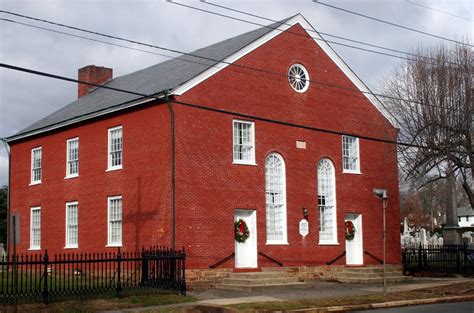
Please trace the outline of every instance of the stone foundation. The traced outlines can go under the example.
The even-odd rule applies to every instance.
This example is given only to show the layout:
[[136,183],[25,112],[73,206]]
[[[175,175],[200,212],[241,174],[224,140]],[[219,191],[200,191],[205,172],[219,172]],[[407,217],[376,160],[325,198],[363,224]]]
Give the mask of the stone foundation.
[[[283,267],[263,267],[261,271],[283,271],[287,273],[289,277],[297,277],[299,282],[306,282],[316,280],[333,281],[337,281],[337,274],[347,267],[344,265],[332,265],[330,266],[324,265],[318,266],[305,266]],[[225,278],[229,277],[234,270],[233,268],[223,268],[219,269],[190,269],[186,270],[186,277],[187,287],[189,291],[201,291],[213,288]],[[387,269],[392,269],[395,267],[400,273],[402,269],[401,265],[393,264],[388,264]],[[375,267],[381,267],[381,265],[368,265]]]

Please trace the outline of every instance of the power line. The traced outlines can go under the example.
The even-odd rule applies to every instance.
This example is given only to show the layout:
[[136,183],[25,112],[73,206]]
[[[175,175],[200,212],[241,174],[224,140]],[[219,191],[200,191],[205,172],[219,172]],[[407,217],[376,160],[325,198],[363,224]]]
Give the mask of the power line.
[[[8,14],[53,25],[74,30],[88,33],[108,38],[127,42],[135,44],[180,54],[210,61],[216,62],[216,64],[207,66],[214,67],[220,63],[225,64],[244,69],[251,70],[282,77],[288,78],[288,74],[284,74],[262,69],[234,63],[208,57],[188,53],[174,49],[155,45],[141,42],[112,35],[102,33],[81,28],[38,18],[2,10],[0,10],[0,13]],[[310,82],[321,85],[337,89],[366,94],[385,98],[395,100],[404,101],[409,103],[413,103],[421,105],[425,105],[418,101],[380,94],[369,91],[364,91],[347,87],[332,84],[314,80],[307,80]],[[356,96],[352,95],[348,94],[348,96]]]
[[[199,104],[180,101],[170,99],[168,101],[181,105],[214,112],[251,119],[288,126],[336,135],[342,135],[356,137],[366,140],[399,145],[416,148],[420,148],[438,150],[445,150],[436,147],[432,148],[422,145],[411,143],[407,143],[394,140],[372,137],[332,130],[316,127],[277,120],[248,114],[219,109]],[[148,99],[164,100],[162,93],[157,93],[149,95],[128,90],[88,82],[45,72],[3,63],[0,63],[0,67],[31,74],[80,84],[90,85],[95,87],[138,96]],[[97,112],[97,111],[88,113],[88,115]]]
[[314,3],[318,4],[335,9],[341,11],[369,19],[376,21],[396,27],[415,32],[425,35],[440,39],[458,44],[465,45],[465,46],[474,47],[474,46],[469,44],[458,41],[445,37],[430,33],[405,26],[392,22],[383,20],[378,18],[369,16],[364,14],[353,11],[339,7],[325,3],[321,2],[318,0],[313,0]]
[[[417,54],[399,50],[382,46],[364,42],[332,34],[323,32],[315,31],[314,29],[304,28],[303,29],[309,32],[312,32],[317,34],[335,38],[344,40],[355,43],[389,51],[407,55],[410,56],[417,57],[433,61],[436,61],[436,59],[430,57],[424,56]],[[242,14],[254,17],[268,21],[276,23],[280,23],[289,26],[293,26],[290,24],[285,22],[283,23],[280,21],[240,10],[221,5],[215,4],[205,0],[200,1],[205,4],[223,9]],[[341,45],[341,43],[328,41],[329,42],[337,45]],[[377,51],[369,50],[363,50],[368,52],[377,53]],[[288,32],[292,34],[301,35],[300,33]],[[387,56],[399,58],[399,56],[387,55]],[[167,1],[171,3],[176,3],[169,0]],[[342,45],[347,47],[347,45],[343,44]],[[317,38],[311,37],[314,39],[319,39]],[[210,11],[206,11],[206,12],[210,13]],[[348,47],[352,49],[352,46]]]
[[412,5],[418,6],[424,8],[435,11],[441,13],[457,18],[472,22],[474,22],[474,20],[461,16],[449,13],[441,10],[424,5],[414,2],[408,0],[404,0],[408,3]]
[[[320,41],[358,50],[377,54],[404,60],[411,61],[414,59],[410,58],[404,56],[396,55],[384,52],[373,50],[352,45],[348,44],[325,39],[321,37],[321,38],[314,37],[308,34],[303,34],[294,32],[287,30],[282,30],[277,27],[272,27],[272,26],[259,23],[228,15],[204,9],[181,3],[176,2],[171,0],[167,0],[167,2],[173,4],[184,7],[194,10],[230,19],[250,24],[291,34],[304,37],[309,37],[317,41]],[[393,51],[399,53],[410,55],[426,59],[436,60],[435,59],[424,56],[409,53],[396,50],[389,48],[383,48],[379,46],[375,46],[378,48]],[[343,37],[323,33],[327,35],[349,41],[356,42],[357,41]],[[293,25],[279,21],[275,21],[276,23],[280,23],[280,25]],[[421,60],[418,61],[421,62],[434,65],[434,63],[429,62]],[[324,34],[313,30],[310,31],[314,32],[318,34]],[[371,45],[363,42],[357,42],[360,44]],[[239,11],[240,13],[245,14],[243,11]],[[458,64],[448,62],[455,65]],[[235,10],[229,8],[229,10]]]
[[[21,22],[15,21],[8,19],[0,18],[1,21],[13,23],[33,28],[78,38],[113,46],[137,51],[161,56],[173,59],[175,57],[159,53],[149,51],[128,46],[121,45],[88,37],[77,35],[39,26]],[[147,44],[138,42],[136,44],[154,47],[161,49],[199,58],[218,62],[214,65],[211,65],[183,58],[181,60],[192,63],[219,68],[216,64],[222,63],[256,71],[262,72],[275,75],[284,76],[287,80],[288,76],[282,74],[232,63],[221,60],[213,59],[195,55],[190,53],[186,53],[178,50],[174,50],[162,47]],[[427,103],[423,104],[419,102],[407,99],[390,96],[374,93],[370,91],[368,92],[340,86],[321,82],[312,80],[307,81],[323,85],[334,88],[340,88],[344,90],[353,91],[359,93],[359,92],[386,98],[432,107],[439,107],[439,106]],[[381,101],[377,99],[379,103],[383,106],[387,113],[389,114],[396,120],[395,116],[391,113]],[[340,93],[347,96],[362,97],[354,94]],[[96,33],[106,37],[114,37],[114,36],[98,33]],[[64,25],[61,27],[70,28],[76,28],[72,26]],[[53,22],[45,20],[40,20],[47,23],[56,24]],[[90,33],[90,31],[77,28],[75,29]],[[249,73],[244,73],[244,74],[258,77],[257,75],[253,75]],[[341,93],[335,90],[331,90],[330,92]],[[35,19],[37,18],[29,17],[25,16],[25,18]],[[119,36],[120,40],[128,41],[128,39],[122,39]],[[266,80],[270,78],[262,78]],[[16,15],[18,14],[14,13],[12,14]]]

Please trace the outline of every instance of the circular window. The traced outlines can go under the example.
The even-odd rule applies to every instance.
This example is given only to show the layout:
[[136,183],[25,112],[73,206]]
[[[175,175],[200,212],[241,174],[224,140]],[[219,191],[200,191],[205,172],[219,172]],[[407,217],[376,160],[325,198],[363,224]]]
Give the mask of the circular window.
[[309,85],[309,76],[308,72],[305,67],[300,64],[293,64],[290,68],[288,73],[288,77],[290,84],[294,90],[300,93],[304,92],[308,89]]

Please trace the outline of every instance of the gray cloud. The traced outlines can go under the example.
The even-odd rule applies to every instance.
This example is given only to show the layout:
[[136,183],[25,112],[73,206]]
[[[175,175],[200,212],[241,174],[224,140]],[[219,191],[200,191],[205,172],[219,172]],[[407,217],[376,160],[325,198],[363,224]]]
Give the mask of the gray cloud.
[[[162,1],[141,1],[123,0],[119,1],[23,0],[1,0],[2,9],[53,20],[59,22],[184,51],[190,51],[253,29],[257,26],[195,11]],[[0,21],[1,40],[0,53],[2,62],[76,78],[78,68],[90,64],[112,67],[116,77],[167,60],[162,57],[28,28]],[[215,1],[220,4],[276,19],[281,19],[300,12],[316,29],[320,31],[407,51],[418,47],[440,44],[440,40],[385,25],[318,5],[309,0],[291,1]],[[0,138],[11,135],[75,99],[77,95],[77,85],[2,69],[0,73]],[[327,0],[332,4],[451,38],[472,38],[472,23],[440,13],[411,5],[405,1],[339,1]],[[372,89],[377,90],[380,81],[391,73],[400,60],[333,45],[335,49],[351,67]],[[455,14],[473,18],[473,1],[434,1],[412,0]],[[195,1],[186,3],[265,24],[269,22],[224,11]],[[5,151],[1,149],[0,183],[6,182]],[[3,15],[2,17],[33,23],[19,18]],[[135,46],[142,49],[173,55],[166,52]],[[119,44],[125,43],[99,38]],[[46,27],[53,27],[44,24],[34,23]]]

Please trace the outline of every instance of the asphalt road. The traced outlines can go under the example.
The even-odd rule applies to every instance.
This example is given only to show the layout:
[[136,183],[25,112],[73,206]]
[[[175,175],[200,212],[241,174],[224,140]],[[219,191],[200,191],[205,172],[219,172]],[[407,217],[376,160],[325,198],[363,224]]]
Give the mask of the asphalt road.
[[367,311],[350,311],[356,313],[360,312],[361,313],[416,313],[474,313],[474,302],[460,302],[458,303],[443,303],[437,304],[421,305],[406,307],[400,307],[384,309],[373,310]]

